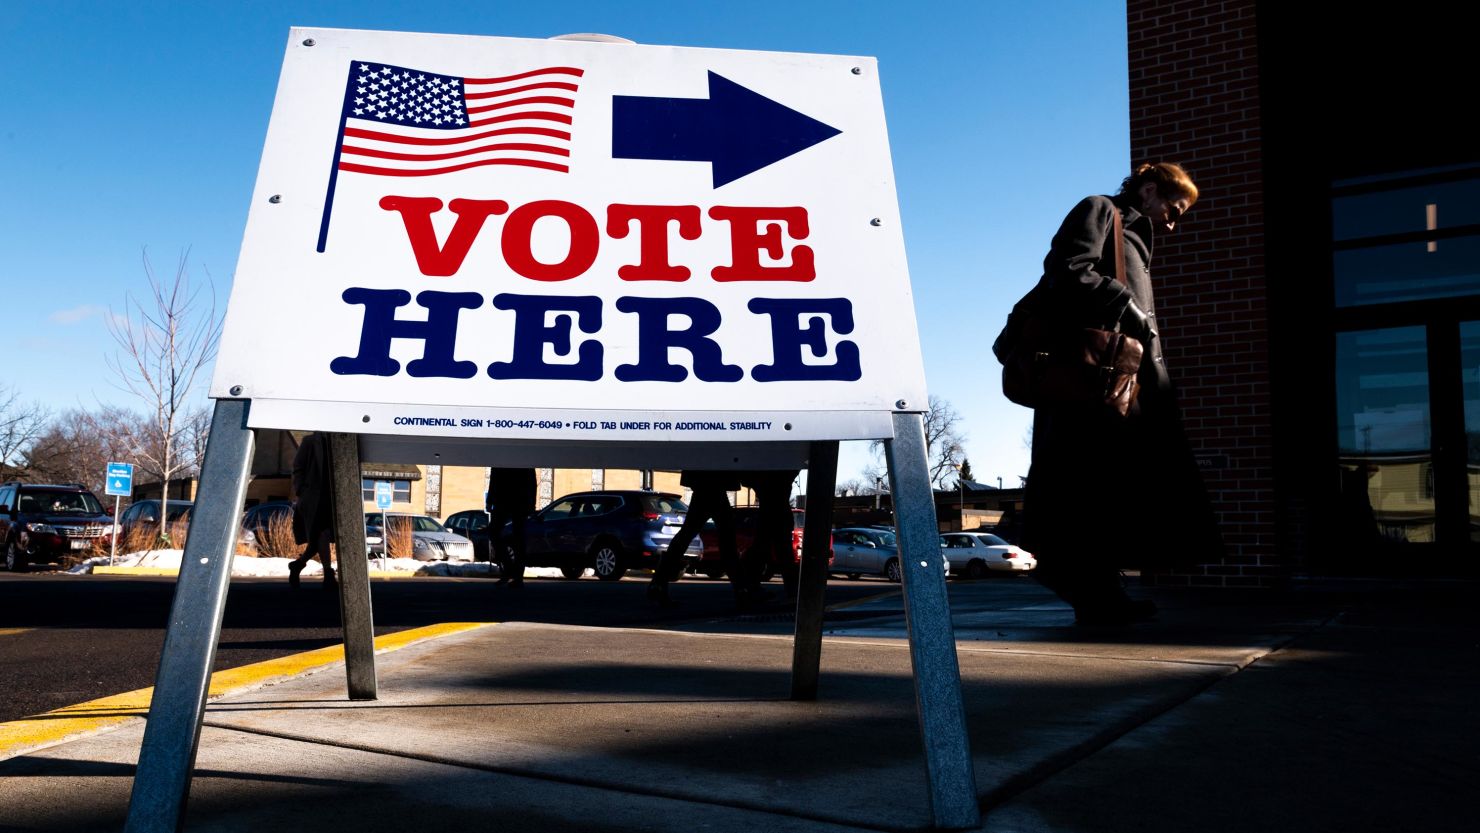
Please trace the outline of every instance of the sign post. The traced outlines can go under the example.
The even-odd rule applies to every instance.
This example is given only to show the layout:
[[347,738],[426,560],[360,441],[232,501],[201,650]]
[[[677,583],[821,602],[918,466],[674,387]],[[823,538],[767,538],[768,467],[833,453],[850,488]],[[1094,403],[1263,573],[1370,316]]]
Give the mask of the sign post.
[[385,570],[389,547],[390,534],[387,512],[392,503],[392,483],[385,481],[375,481],[375,496],[377,507],[382,513],[382,543],[381,570]]
[[113,515],[113,524],[110,551],[110,566],[114,565],[116,558],[116,549],[119,525],[119,512],[120,500],[122,496],[132,496],[131,484],[133,473],[133,464],[110,462],[106,465],[105,476],[105,494],[115,496],[115,509]]
[[[291,30],[211,386],[220,420],[243,419],[239,429],[323,430],[346,440],[344,459],[493,466],[706,469],[812,469],[821,484],[834,479],[839,440],[883,440],[893,483],[934,825],[967,828],[979,820],[939,551],[920,418],[928,403],[876,61],[863,57],[339,30]],[[826,534],[806,535],[798,607],[794,697],[816,696]],[[193,748],[194,738],[152,741],[171,705],[157,685],[129,814],[129,831],[174,830],[185,794],[148,787],[144,774],[155,749]],[[344,571],[341,598],[368,598],[368,573]],[[186,626],[216,638],[222,611],[212,604]],[[373,651],[346,656],[350,678],[373,679]],[[168,681],[186,690],[208,676],[209,657],[197,657],[187,679]],[[368,616],[345,623],[347,644],[370,638]],[[819,495],[808,521],[825,524],[830,495]],[[262,339],[266,330],[296,333],[294,339]],[[207,569],[187,552],[183,571]],[[358,484],[357,470],[335,475]]]

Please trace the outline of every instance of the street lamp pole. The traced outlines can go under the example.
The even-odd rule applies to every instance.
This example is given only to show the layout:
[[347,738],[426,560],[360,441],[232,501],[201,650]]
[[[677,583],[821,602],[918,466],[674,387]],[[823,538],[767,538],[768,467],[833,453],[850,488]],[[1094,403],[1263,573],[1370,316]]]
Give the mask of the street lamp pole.
[[880,504],[882,488],[882,482],[883,478],[880,476],[876,476],[876,481],[875,502],[874,509],[876,510],[880,509]]

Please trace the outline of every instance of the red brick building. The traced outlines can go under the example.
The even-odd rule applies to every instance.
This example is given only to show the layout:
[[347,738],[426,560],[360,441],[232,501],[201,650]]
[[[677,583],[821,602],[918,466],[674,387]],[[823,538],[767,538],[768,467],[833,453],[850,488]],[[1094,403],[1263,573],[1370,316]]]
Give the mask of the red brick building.
[[1460,127],[1480,76],[1463,38],[1468,28],[1437,3],[1421,2],[1372,11],[1250,0],[1128,0],[1131,154],[1134,161],[1174,160],[1190,170],[1202,197],[1177,235],[1157,245],[1158,312],[1193,443],[1222,520],[1229,549],[1225,562],[1155,579],[1160,583],[1265,587],[1304,574],[1434,573],[1473,574],[1480,534],[1480,142]]

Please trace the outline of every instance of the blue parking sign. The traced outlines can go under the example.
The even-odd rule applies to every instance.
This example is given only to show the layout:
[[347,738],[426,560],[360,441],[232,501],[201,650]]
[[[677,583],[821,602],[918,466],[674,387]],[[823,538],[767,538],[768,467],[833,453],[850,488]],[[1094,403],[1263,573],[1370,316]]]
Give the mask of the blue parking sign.
[[377,508],[383,511],[390,508],[392,501],[392,483],[384,481],[377,481],[375,485],[375,495]]
[[131,496],[132,490],[131,485],[134,465],[125,463],[108,462],[106,467],[105,486],[105,494],[111,496]]

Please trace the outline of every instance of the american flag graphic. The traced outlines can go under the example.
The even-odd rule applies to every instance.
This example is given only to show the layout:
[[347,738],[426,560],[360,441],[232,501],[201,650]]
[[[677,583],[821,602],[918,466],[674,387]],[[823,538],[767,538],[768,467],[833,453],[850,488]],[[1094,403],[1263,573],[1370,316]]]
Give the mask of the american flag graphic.
[[540,68],[501,77],[471,78],[455,77],[390,65],[355,61],[350,66],[317,249],[324,252],[337,179],[340,172],[399,177],[434,176],[484,166],[504,165],[568,172],[575,99],[583,69],[559,66]]

